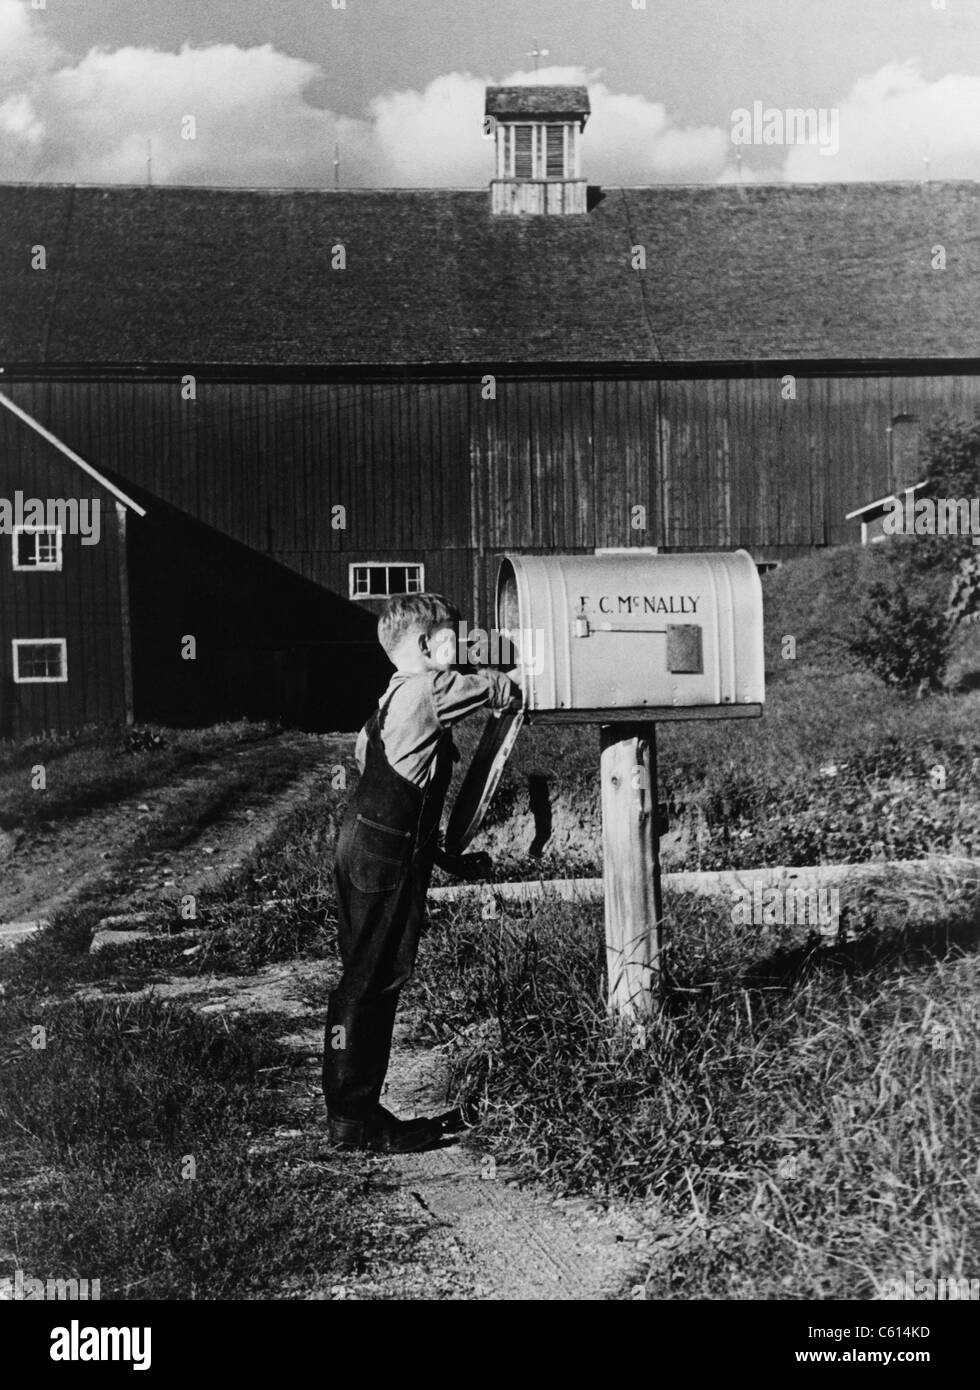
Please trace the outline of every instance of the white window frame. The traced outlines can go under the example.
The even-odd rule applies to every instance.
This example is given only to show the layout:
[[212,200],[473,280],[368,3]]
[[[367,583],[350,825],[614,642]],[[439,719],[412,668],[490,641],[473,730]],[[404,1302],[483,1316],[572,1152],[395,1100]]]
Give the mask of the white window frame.
[[349,563],[349,596],[352,601],[379,600],[392,595],[386,579],[385,594],[357,593],[356,574],[358,570],[399,568],[418,571],[419,588],[400,592],[411,594],[425,592],[425,568],[422,562],[391,560],[393,561],[370,562],[362,561]]
[[[13,527],[12,566],[14,571],[23,573],[58,572],[62,570],[63,558],[63,530],[59,527],[54,527],[21,525]],[[38,536],[53,533],[56,538],[56,557],[54,561],[25,565],[18,563],[18,540],[21,535],[31,535]],[[37,545],[34,552],[37,553]]]
[[[31,639],[12,639],[13,665],[14,684],[68,683],[67,652],[67,638],[33,638]],[[60,650],[60,663],[62,674],[58,676],[21,676],[19,649],[26,646],[58,646]]]

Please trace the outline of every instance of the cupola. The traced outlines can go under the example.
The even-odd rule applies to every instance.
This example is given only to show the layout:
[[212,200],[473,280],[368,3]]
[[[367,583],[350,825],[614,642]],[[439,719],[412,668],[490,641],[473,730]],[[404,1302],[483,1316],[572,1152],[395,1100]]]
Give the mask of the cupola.
[[491,182],[491,209],[493,214],[576,214],[587,212],[587,184],[581,173],[580,140],[591,110],[586,87],[530,85],[507,87],[488,87],[486,97],[486,118],[495,138],[496,176]]

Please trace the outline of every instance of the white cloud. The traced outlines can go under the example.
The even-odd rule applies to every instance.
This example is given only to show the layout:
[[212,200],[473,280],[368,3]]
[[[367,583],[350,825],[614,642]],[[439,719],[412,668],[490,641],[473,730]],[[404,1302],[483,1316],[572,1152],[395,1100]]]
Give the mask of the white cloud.
[[0,107],[0,130],[12,139],[21,142],[26,146],[39,146],[44,137],[44,127],[37,117],[30,97],[22,92],[6,100]]
[[858,80],[840,106],[840,150],[835,156],[823,156],[816,146],[797,145],[788,151],[782,173],[790,181],[917,180],[924,176],[924,157],[928,155],[930,177],[980,179],[980,76],[950,75],[929,82],[910,64],[893,62]]
[[[278,53],[270,45],[244,50],[224,44],[170,53],[138,48],[91,51],[75,65],[57,66],[49,53],[29,84],[5,103],[5,109],[29,99],[35,112],[35,137],[9,141],[0,157],[2,177],[87,182],[140,182],[144,177],[148,141],[152,141],[154,173],[159,182],[271,184],[297,182],[328,182],[335,133],[344,123],[304,103],[302,91],[318,72],[313,64]],[[196,121],[195,139],[183,138],[188,114]],[[45,138],[35,138],[38,121]]]
[[486,80],[471,75],[454,73],[435,78],[423,91],[390,92],[371,101],[371,136],[379,162],[382,182],[390,185],[475,187],[487,184],[493,171],[492,141],[482,136]]
[[49,40],[42,26],[23,0],[0,0],[0,92],[6,96],[10,89],[27,85],[56,58],[56,50]]
[[[310,105],[304,93],[320,72],[314,63],[282,53],[270,45],[245,49],[223,43],[166,53],[149,48],[93,49],[75,62],[53,47],[25,0],[0,1],[0,179],[139,183],[145,179],[147,141],[152,141],[154,179],[159,183],[331,186],[335,143],[339,141],[343,185],[484,187],[492,174],[492,144],[481,132],[486,78],[458,72],[438,76],[421,91],[392,91],[371,100],[364,118],[348,117]],[[727,132],[712,128],[683,129],[671,119],[663,105],[641,96],[614,92],[581,68],[555,68],[510,74],[504,82],[584,82],[589,86],[593,112],[584,147],[583,172],[591,181],[612,184],[716,178],[730,153]],[[188,114],[196,120],[196,139],[181,138]]]

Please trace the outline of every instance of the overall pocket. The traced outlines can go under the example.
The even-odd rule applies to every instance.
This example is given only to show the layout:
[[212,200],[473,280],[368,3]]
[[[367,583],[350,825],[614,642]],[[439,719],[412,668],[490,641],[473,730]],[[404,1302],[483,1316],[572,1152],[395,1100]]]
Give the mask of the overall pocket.
[[353,886],[363,893],[388,892],[397,888],[407,872],[412,840],[411,832],[398,830],[357,813],[350,857],[350,878]]

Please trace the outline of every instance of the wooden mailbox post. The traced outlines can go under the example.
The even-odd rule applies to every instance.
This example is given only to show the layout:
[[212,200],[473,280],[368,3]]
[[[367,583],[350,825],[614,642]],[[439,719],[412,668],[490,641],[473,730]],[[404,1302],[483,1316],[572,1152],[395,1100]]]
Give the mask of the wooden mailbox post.
[[663,925],[658,823],[656,724],[610,723],[600,727],[600,765],[603,867],[608,991],[609,1009],[625,1019],[640,1019],[654,1012],[661,989],[661,956]]

